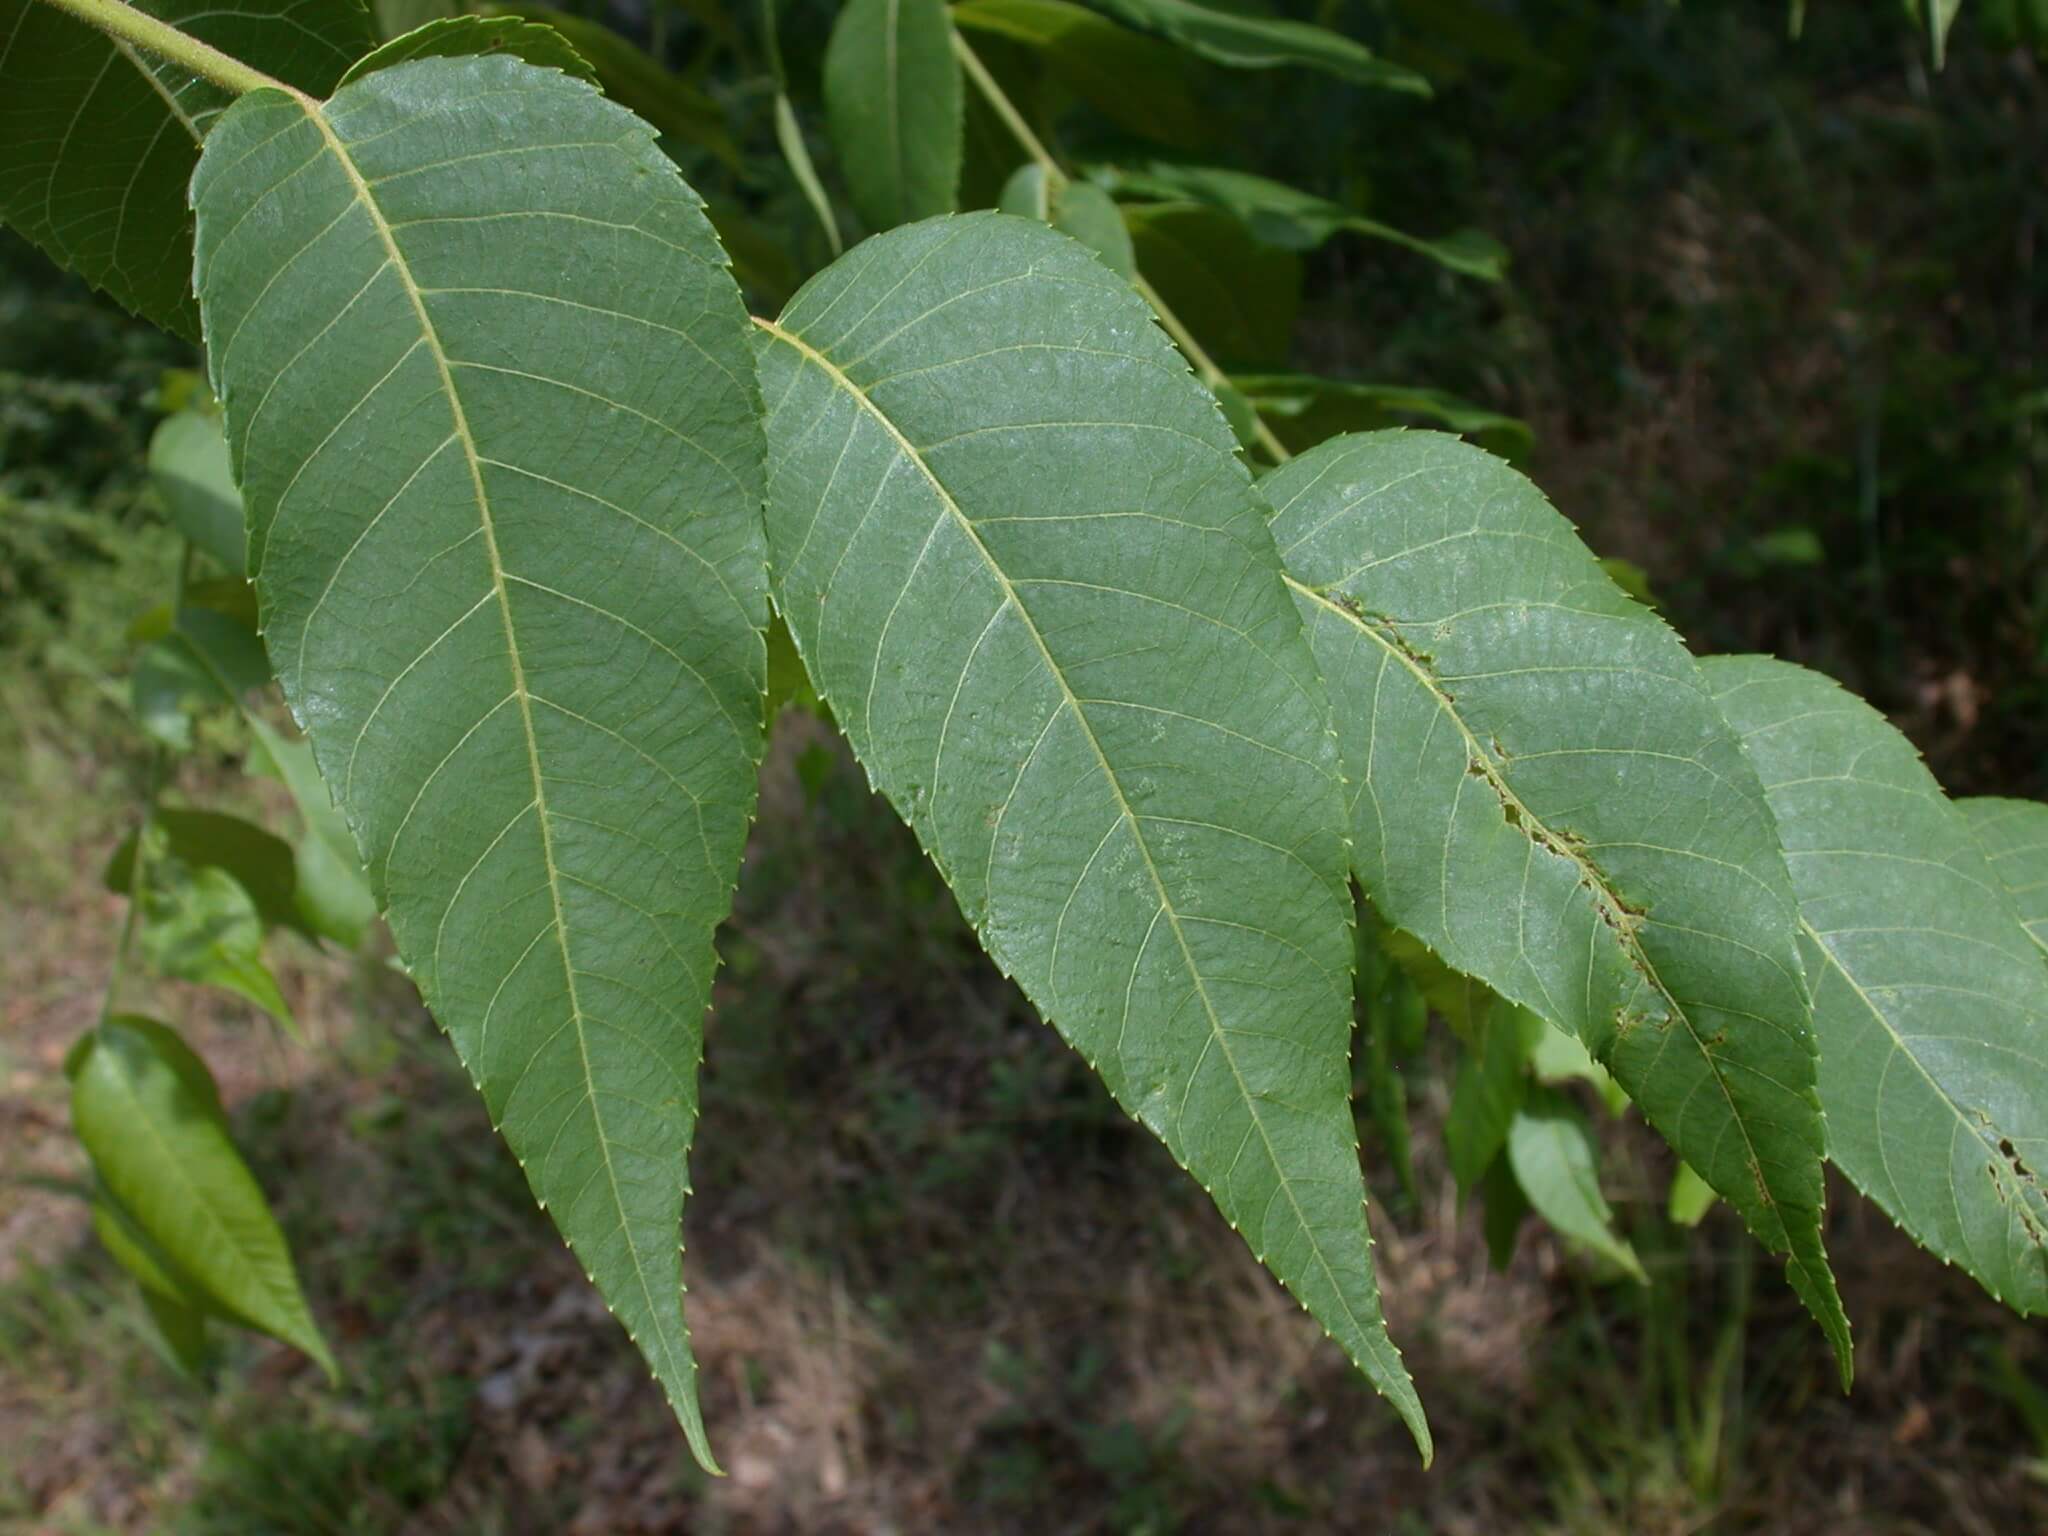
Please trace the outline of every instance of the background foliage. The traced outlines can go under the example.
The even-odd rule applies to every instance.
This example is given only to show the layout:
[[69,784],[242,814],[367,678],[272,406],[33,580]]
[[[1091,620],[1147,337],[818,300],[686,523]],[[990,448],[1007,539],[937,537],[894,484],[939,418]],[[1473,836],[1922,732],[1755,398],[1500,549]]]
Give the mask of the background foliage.
[[[1815,14],[1796,49],[1759,8],[1453,7],[1417,2],[1353,18],[1440,82],[1428,106],[1293,76],[1286,104],[1253,92],[1228,124],[1245,162],[1421,229],[1490,229],[1514,257],[1507,285],[1476,287],[1381,242],[1307,241],[1304,296],[1289,355],[1253,360],[1441,389],[1534,427],[1524,462],[1602,554],[1626,557],[1701,649],[1772,647],[1848,680],[1907,726],[1953,789],[2041,794],[2044,595],[2039,514],[2040,82],[2032,59],[1961,27],[1939,78],[1892,18]],[[600,1526],[721,1510],[744,1527],[899,1519],[1011,1520],[1029,1530],[1075,1499],[1107,1530],[1309,1527],[1404,1476],[1378,1410],[1299,1341],[1300,1370],[1266,1382],[1282,1324],[1238,1299],[1221,1250],[1189,1260],[1200,1204],[1157,1208],[1158,1160],[986,971],[933,880],[828,744],[786,740],[751,864],[765,904],[730,930],[734,987],[712,1028],[709,1101],[734,1081],[742,1130],[707,1130],[704,1147],[772,1145],[786,1167],[699,1165],[691,1248],[724,1231],[743,1259],[699,1289],[732,1299],[720,1386],[778,1467],[796,1439],[817,1475],[689,1489],[651,1417],[642,1460],[591,1467],[592,1389],[644,1399],[625,1365],[577,1371],[547,1324],[532,1366],[503,1383],[470,1352],[423,1378],[399,1347],[335,1399],[242,1349],[215,1408],[177,1399],[146,1454],[68,1490],[113,1518],[139,1485],[198,1528],[230,1528],[253,1507],[339,1509],[337,1529],[542,1519],[493,1480],[512,1475]],[[1415,1143],[1412,1200],[1439,1208],[1382,1227],[1390,1293],[1418,1286],[1406,1324],[1474,1388],[1453,1411],[1472,1472],[1405,1495],[1440,1523],[1536,1502],[1535,1521],[1629,1527],[1777,1506],[1888,1435],[1883,1505],[1898,1520],[2029,1520],[2038,1345],[1914,1260],[1867,1304],[1883,1410],[1814,1457],[1783,1431],[1829,1424],[1811,1349],[1774,1294],[1757,1300],[1732,1225],[1691,1237],[1661,1224],[1662,1181],[1629,1173],[1652,1146],[1610,1139],[1609,1189],[1659,1285],[1643,1300],[1560,1269],[1547,1243],[1496,1281],[1451,1231],[1433,1135],[1443,1096],[1409,1027],[1372,1017],[1361,1066],[1407,1057],[1370,1152],[1382,1211],[1397,1136]],[[50,285],[30,256],[12,292],[4,576],[23,792],[8,797],[23,870],[24,1043],[75,1033],[85,935],[40,928],[91,908],[64,870],[111,845],[118,782],[141,774],[105,705],[128,650],[116,629],[167,574],[138,455],[178,354]],[[377,979],[307,962],[308,1020],[355,993],[355,1019],[307,1063],[264,1062],[266,1046],[236,1034],[258,1080],[321,1108],[243,1112],[258,1167],[309,1180],[305,1220],[369,1233],[464,1295],[491,1295],[551,1245],[512,1179],[492,1225],[421,1171],[469,1107],[399,1040],[431,1046]],[[745,272],[758,305],[779,303],[778,237],[828,251],[804,189],[767,160],[775,102],[707,95],[737,154],[708,134],[691,168],[745,262],[742,213],[771,232]],[[88,1403],[129,1346],[83,1341],[32,1264],[19,1292],[21,1378],[73,1379]],[[424,1186],[408,1232],[387,1214],[321,1208],[334,1145],[264,1146],[309,1131],[365,1138]],[[781,17],[794,115],[816,127],[825,8]],[[1516,1448],[1496,1466],[1475,1451],[1502,1428],[1484,1347],[1526,1372]],[[1565,1301],[1576,1287],[1601,1300],[1543,1335],[1488,1335],[1471,1316]],[[1024,1210],[1027,1234],[984,1253],[956,1223],[980,1209]],[[1174,1318],[1200,1319],[1203,1366],[1161,1370],[1157,1345]],[[1560,1427],[1529,1428],[1560,1396],[1543,1372],[1607,1385]],[[687,69],[716,29],[667,15],[658,51]],[[24,1516],[63,1502],[46,1457],[16,1470]],[[956,1412],[929,1412],[937,1359],[971,1383]],[[741,1000],[756,990],[805,1013],[803,1036]],[[793,1316],[797,1341],[745,1338],[750,1314]],[[368,1270],[323,1312],[365,1306],[389,1284]],[[281,1389],[314,1405],[296,1429],[260,1405]],[[1048,1288],[1038,1270],[1066,1250],[1087,1282]],[[1098,1327],[1089,1294],[1121,1283],[1133,1299]],[[586,1357],[609,1346],[569,1308],[561,1322]],[[1220,1423],[1269,1457],[1212,1448]],[[492,1422],[538,1422],[542,1441],[488,1432]],[[474,1268],[476,1238],[504,1244],[503,1264]],[[760,1222],[776,1236],[750,1256],[736,1235]],[[326,1248],[295,1231],[311,1282]],[[793,1194],[845,1188],[843,1213]],[[189,771],[240,756],[235,737]]]

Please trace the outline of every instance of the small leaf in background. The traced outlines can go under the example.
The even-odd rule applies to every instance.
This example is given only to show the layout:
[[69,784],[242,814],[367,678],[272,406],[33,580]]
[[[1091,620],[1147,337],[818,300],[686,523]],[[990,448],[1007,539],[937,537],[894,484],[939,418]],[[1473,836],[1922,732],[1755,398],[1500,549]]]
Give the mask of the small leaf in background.
[[1530,1012],[1529,1017],[1542,1024],[1542,1028],[1531,1032],[1528,1057],[1530,1069],[1538,1081],[1549,1084],[1583,1081],[1594,1089],[1609,1114],[1620,1115],[1630,1107],[1630,1098],[1605,1068],[1595,1061],[1579,1038]]
[[131,705],[146,735],[175,751],[189,750],[193,742],[193,716],[207,709],[238,707],[244,695],[266,686],[270,680],[269,664],[261,641],[250,627],[217,610],[188,606],[176,613],[171,632],[148,646],[139,657],[130,680]]
[[1234,373],[1230,381],[1241,390],[1289,449],[1302,451],[1339,434],[1413,423],[1442,426],[1513,462],[1525,457],[1533,445],[1533,432],[1526,422],[1461,399],[1446,392],[1417,386],[1375,384],[1292,373]]
[[232,476],[228,450],[216,415],[187,409],[165,418],[153,433],[148,452],[148,465],[153,485],[173,526],[230,574],[240,578],[246,567],[242,504]]
[[[232,98],[222,89],[111,37],[42,0],[0,0],[0,219],[123,305],[189,340],[199,336],[198,311],[191,292],[192,222],[185,195],[204,135]],[[346,68],[375,42],[362,0],[146,0],[147,13],[303,91],[324,96]]]
[[823,91],[829,129],[855,209],[878,231],[957,209],[963,149],[963,77],[944,0],[847,0],[832,31],[823,62]]
[[1639,565],[1619,557],[1602,557],[1599,562],[1601,568],[1611,581],[1631,598],[1646,608],[1659,611],[1663,606],[1651,586],[1647,572]]
[[1019,167],[1006,184],[997,205],[1002,212],[1046,223],[1086,245],[1116,273],[1130,280],[1135,270],[1131,237],[1114,202],[1100,188],[1055,177],[1035,161]]
[[[264,829],[238,817],[217,812],[160,807],[151,814],[152,857],[167,856],[194,868],[212,866],[225,869],[249,895],[257,913],[266,926],[298,926],[294,854],[287,844]],[[103,884],[111,891],[126,894],[132,886],[137,835],[131,832],[116,848],[103,871]]]
[[1934,66],[1938,71],[1945,66],[1946,40],[1955,19],[1961,8],[1962,0],[1918,0],[1924,19]]
[[1494,994],[1482,983],[1453,969],[1419,939],[1403,930],[1384,926],[1380,942],[1386,954],[1409,976],[1429,1005],[1463,1040],[1475,1039],[1496,1000]]
[[1701,665],[1767,790],[1799,898],[1831,1160],[1920,1244],[1974,1276],[1991,1294],[2023,1314],[2048,1313],[2048,967],[1962,814],[1947,798],[1911,743],[1871,706],[1817,672],[1766,656],[1710,657]]
[[1675,1171],[1667,1193],[1667,1217],[1676,1224],[1687,1227],[1696,1227],[1719,1197],[1688,1163],[1681,1161]]
[[352,65],[338,84],[344,86],[376,70],[419,59],[507,53],[538,67],[555,68],[571,76],[598,83],[596,70],[554,26],[516,15],[456,15],[430,20],[391,39]]
[[813,686],[785,621],[777,614],[771,620],[767,638],[767,680],[765,714],[771,722],[783,709],[794,708],[817,714],[824,713],[824,706]]
[[318,774],[310,744],[304,739],[287,739],[254,714],[248,720],[258,744],[250,765],[253,772],[265,766],[284,782],[306,827],[294,848],[294,903],[301,922],[315,933],[352,949],[358,946],[379,911],[351,832]]
[[1534,1040],[1549,1026],[1528,1010],[1504,1004],[1489,1011],[1471,1041],[1459,1054],[1444,1132],[1450,1168],[1461,1196],[1469,1194],[1502,1150],[1509,1125],[1526,1098],[1528,1083],[1526,1066]]
[[1419,1051],[1427,1031],[1428,1006],[1423,991],[1390,952],[1387,941],[1394,936],[1368,907],[1361,905],[1354,933],[1356,1007],[1364,1039],[1361,1066],[1365,1077],[1368,1110],[1400,1188],[1411,1207],[1418,1202],[1406,1092],[1398,1065]]
[[802,128],[786,93],[777,91],[773,110],[777,143],[794,178],[825,233],[832,254],[836,257],[843,251],[843,242],[829,196],[819,176],[804,138]]
[[1598,1148],[1588,1124],[1572,1103],[1555,1089],[1533,1088],[1507,1130],[1507,1152],[1516,1180],[1531,1206],[1558,1234],[1615,1266],[1640,1285],[1649,1281],[1631,1245],[1614,1230],[1611,1212],[1598,1183]]
[[138,950],[155,971],[166,976],[219,987],[246,998],[295,1033],[295,1021],[262,957],[263,922],[250,895],[225,869],[210,865],[192,866],[166,853],[154,851],[145,860]]
[[1092,0],[1096,7],[1138,28],[1164,36],[1208,60],[1231,68],[1258,69],[1298,66],[1317,70],[1350,82],[1421,96],[1432,94],[1427,79],[1413,71],[1379,58],[1363,45],[1339,33],[1303,22],[1206,7],[1183,0]]
[[1505,1271],[1511,1264],[1522,1224],[1532,1208],[1518,1181],[1504,1147],[1487,1168],[1480,1185],[1484,1232],[1491,1265],[1496,1271]]
[[114,1015],[87,1037],[70,1062],[73,1125],[109,1195],[149,1241],[207,1301],[241,1323],[296,1347],[316,1361],[331,1380],[339,1379],[335,1363],[307,1308],[286,1244],[261,1191],[233,1144],[214,1084],[203,1062],[166,1025],[136,1016]]
[[1227,168],[1156,161],[1129,166],[1101,165],[1091,168],[1090,176],[1110,192],[1128,198],[1200,202],[1231,214],[1261,243],[1292,251],[1312,251],[1337,233],[1346,231],[1399,245],[1462,275],[1489,282],[1501,282],[1508,266],[1507,251],[1493,237],[1473,228],[1434,238],[1418,236],[1354,212],[1338,203],[1255,174]]
[[1068,0],[967,0],[950,11],[956,26],[1028,46],[1044,61],[1048,74],[1120,128],[1168,144],[1192,149],[1216,138],[1215,114],[1204,106],[1203,84],[1184,52],[1127,28]]
[[2008,896],[2019,919],[2039,947],[2048,952],[2048,805],[2032,801],[1981,796],[1957,802],[1992,872]]
[[1260,366],[1282,362],[1290,349],[1302,286],[1302,267],[1298,255],[1260,244],[1231,216],[1206,205],[1187,203],[1123,204],[1120,211],[1131,236],[1138,271],[1212,355],[1228,365]]

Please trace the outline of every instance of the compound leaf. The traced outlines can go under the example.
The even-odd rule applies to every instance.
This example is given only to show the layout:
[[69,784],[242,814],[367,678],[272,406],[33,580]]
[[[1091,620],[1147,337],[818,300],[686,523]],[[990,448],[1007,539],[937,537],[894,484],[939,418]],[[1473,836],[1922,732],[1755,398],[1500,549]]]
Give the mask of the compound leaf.
[[875,782],[914,829],[997,962],[1207,1189],[1255,1252],[1338,1339],[1428,1447],[1419,1405],[1379,1313],[1349,1096],[1350,914],[1338,769],[1324,698],[1248,478],[1213,400],[1197,387],[1132,288],[1081,246],[1037,223],[985,213],[922,223],[867,241],[802,289],[759,346],[770,443],[769,534],[778,600],[812,677]]
[[235,1320],[299,1348],[335,1378],[335,1363],[307,1308],[287,1246],[255,1180],[233,1144],[214,1083],[204,1064],[168,1026],[145,1018],[117,1014],[103,1022],[68,1060],[75,1129],[112,1201],[183,1280]]
[[1765,656],[1708,659],[1703,670],[1768,789],[1799,899],[1821,1056],[1820,1086],[1833,1162],[1918,1242],[1969,1272],[1995,1296],[2024,1313],[2048,1312],[2048,1194],[2038,1171],[2048,1166],[2048,972],[1960,812],[1948,801],[1910,743],[1872,708],[1818,673]]
[[963,84],[960,64],[954,52],[952,25],[943,0],[848,0],[834,27],[824,58],[822,83],[828,126],[854,206],[870,225],[883,229],[957,208],[963,152]]
[[1334,439],[1261,481],[1275,511],[1274,532],[1329,688],[1352,789],[1354,868],[1376,908],[1455,966],[1576,1035],[1770,1249],[1790,1253],[1790,1278],[1849,1368],[1847,1327],[1820,1240],[1823,1132],[1795,903],[1763,790],[1680,641],[1660,620],[1625,597],[1533,485],[1500,460],[1443,434],[1393,431]]
[[2028,933],[2043,950],[2048,952],[2048,805],[2024,800],[1984,797],[1957,802],[1988,863]]
[[249,548],[270,650],[290,704],[354,834],[402,955],[469,1068],[539,1197],[653,1366],[701,1459],[708,1460],[680,1299],[679,1225],[716,926],[726,913],[754,795],[764,669],[759,410],[740,299],[700,205],[642,123],[579,80],[502,56],[414,61],[375,72],[320,104],[270,91],[247,95],[216,125],[195,183],[201,296],[211,361],[249,516]]
[[[231,101],[227,92],[39,0],[0,0],[0,217],[58,261],[149,320],[188,338],[198,338],[198,314],[191,290],[191,218],[184,195],[208,127]],[[139,0],[138,8],[298,89],[324,93],[374,40],[362,0]]]

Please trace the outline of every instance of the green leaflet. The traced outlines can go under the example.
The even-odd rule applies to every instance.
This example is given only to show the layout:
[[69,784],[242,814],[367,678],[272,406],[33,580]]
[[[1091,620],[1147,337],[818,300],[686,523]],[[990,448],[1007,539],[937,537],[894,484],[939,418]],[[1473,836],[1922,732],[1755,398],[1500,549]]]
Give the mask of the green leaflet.
[[1302,286],[1301,260],[1294,253],[1258,244],[1236,220],[1219,210],[1196,203],[1123,204],[1120,209],[1130,232],[1138,270],[1211,353],[1226,363],[1259,365],[1282,362],[1290,347]]
[[963,149],[963,83],[944,0],[847,0],[835,25],[824,57],[822,86],[830,132],[854,207],[869,224],[880,230],[957,208]]
[[2029,934],[2044,951],[2048,951],[2048,805],[2030,801],[1984,797],[1957,802],[1988,863]]
[[955,25],[1029,46],[1043,59],[1050,74],[1118,126],[1156,141],[1189,147],[1206,143],[1216,137],[1213,113],[1204,107],[1188,56],[1171,46],[1130,30],[1068,0],[968,0],[951,8]]
[[[104,1021],[68,1059],[74,1126],[116,1208],[193,1289],[233,1318],[306,1352],[334,1379],[336,1365],[306,1307],[284,1240],[252,1175],[232,1143],[213,1081],[203,1062],[165,1025],[146,1019],[118,1014]],[[124,1264],[138,1255],[120,1252]]]
[[233,575],[242,576],[246,564],[242,506],[232,478],[229,456],[217,417],[189,409],[166,417],[153,433],[147,454],[151,481],[174,528]]
[[2024,1314],[2048,1311],[2048,1195],[2039,1173],[2048,1163],[2048,972],[1971,834],[1911,745],[1874,710],[1821,675],[1768,657],[1710,658],[1702,668],[1768,790],[1800,903],[1821,1055],[1820,1087],[1833,1162],[1923,1246],[1966,1269],[1994,1295]]
[[[191,223],[184,192],[211,121],[229,104],[228,93],[104,34],[41,0],[0,0],[0,218],[50,255],[146,318],[189,339],[199,336],[198,314],[191,291]],[[324,93],[373,41],[362,0],[140,0],[138,8],[300,89]]]
[[495,16],[457,15],[430,20],[392,39],[353,64],[338,84],[346,85],[376,70],[413,59],[508,53],[538,67],[556,68],[575,77],[597,82],[592,66],[554,27],[515,15]]
[[1767,1247],[1790,1254],[1789,1277],[1849,1368],[1847,1328],[1820,1240],[1822,1128],[1794,899],[1763,792],[1682,644],[1660,620],[1624,597],[1533,484],[1490,455],[1442,434],[1394,431],[1336,439],[1285,465],[1260,482],[1276,512],[1273,528],[1329,688],[1353,794],[1353,864],[1375,907],[1464,971],[1578,1036],[1679,1151],[1727,1198]]
[[1048,223],[1091,249],[1106,265],[1128,280],[1135,273],[1132,240],[1116,206],[1101,189],[1089,184],[1055,180],[1042,165],[1032,162],[1019,167],[1004,186],[998,208],[1003,212]]
[[1550,1088],[1529,1089],[1527,1102],[1514,1113],[1506,1135],[1506,1153],[1516,1181],[1534,1211],[1565,1238],[1604,1259],[1640,1285],[1649,1282],[1631,1245],[1614,1231],[1611,1211],[1598,1185],[1598,1147],[1582,1114],[1565,1096]]
[[199,284],[213,370],[240,476],[267,642],[287,697],[352,828],[401,953],[473,1075],[539,1197],[655,1369],[700,1458],[709,1463],[679,1299],[678,1231],[716,926],[726,913],[755,792],[764,674],[760,414],[739,298],[698,201],[655,147],[651,130],[582,82],[505,57],[425,60],[375,72],[322,106],[269,91],[243,97],[214,130],[196,181]]
[[1037,224],[987,213],[926,222],[867,241],[803,288],[759,345],[770,448],[768,527],[779,602],[814,680],[875,782],[916,831],[992,955],[1102,1076],[1122,1106],[1164,1140],[1266,1261],[1396,1405],[1427,1452],[1427,1427],[1378,1309],[1348,1090],[1350,914],[1336,758],[1322,693],[1252,491],[1224,423],[1131,287],[1077,244]]
[[1096,7],[1134,26],[1167,37],[1201,57],[1232,68],[1255,69],[1298,66],[1319,70],[1350,82],[1424,96],[1431,94],[1427,80],[1413,71],[1381,59],[1350,38],[1324,28],[1290,20],[1214,9],[1180,0],[1092,0]]
[[1462,229],[1441,237],[1420,237],[1356,213],[1338,203],[1255,174],[1227,168],[1158,161],[1132,166],[1103,165],[1093,169],[1090,174],[1110,191],[1129,196],[1170,201],[1193,200],[1229,213],[1263,244],[1297,252],[1315,249],[1339,232],[1350,232],[1399,245],[1465,276],[1496,283],[1505,276],[1508,254],[1495,238],[1475,229]]

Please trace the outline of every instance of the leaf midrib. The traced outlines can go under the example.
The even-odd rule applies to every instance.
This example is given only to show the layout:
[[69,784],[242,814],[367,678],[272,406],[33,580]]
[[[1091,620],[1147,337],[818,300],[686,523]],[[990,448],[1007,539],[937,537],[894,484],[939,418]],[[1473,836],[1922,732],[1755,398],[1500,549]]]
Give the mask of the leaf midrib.
[[1143,859],[1161,908],[1168,920],[1211,1029],[1213,1039],[1227,1063],[1288,1204],[1355,1335],[1370,1349],[1376,1335],[1361,1323],[1303,1209],[1232,1050],[1174,906],[1163,883],[1142,828],[1085,713],[1024,602],[970,520],[921,453],[887,415],[835,363],[792,332],[765,318],[754,317],[755,325],[818,367],[878,424],[928,482],[972,544],[1000,588],[1005,604],[1017,612],[1095,757]]
[[[1432,674],[1376,626],[1328,596],[1288,575],[1285,579],[1289,587],[1357,629],[1402,664],[1426,690],[1463,739],[1469,762],[1477,766],[1488,784],[1520,820],[1524,837],[1572,863],[1605,911],[1603,916],[1632,967],[1654,988],[1674,1018],[1679,1019],[1708,1069],[1740,1134],[1752,1166],[1758,1170],[1757,1191],[1778,1224],[1788,1252],[1792,1243],[1776,1198],[1761,1175],[1762,1164],[1745,1118],[1737,1111],[1729,1085],[1687,1011],[1678,1004],[1634,932],[1633,920],[1598,868],[1575,849],[1571,840],[1555,832],[1522,801]],[[1530,828],[1541,830],[1543,840],[1530,835]]]
[[311,120],[350,182],[354,199],[369,216],[418,320],[424,342],[435,363],[467,465],[483,533],[490,574],[503,625],[514,694],[519,707],[553,916],[589,1105],[613,1203],[640,1288],[670,1371],[681,1381],[688,1374],[678,1368],[671,1342],[631,1228],[598,1098],[589,1051],[585,1016],[578,994],[531,703],[488,496],[483,482],[481,456],[472,435],[444,346],[425,305],[423,295],[368,184],[316,100],[293,89],[287,92]]

